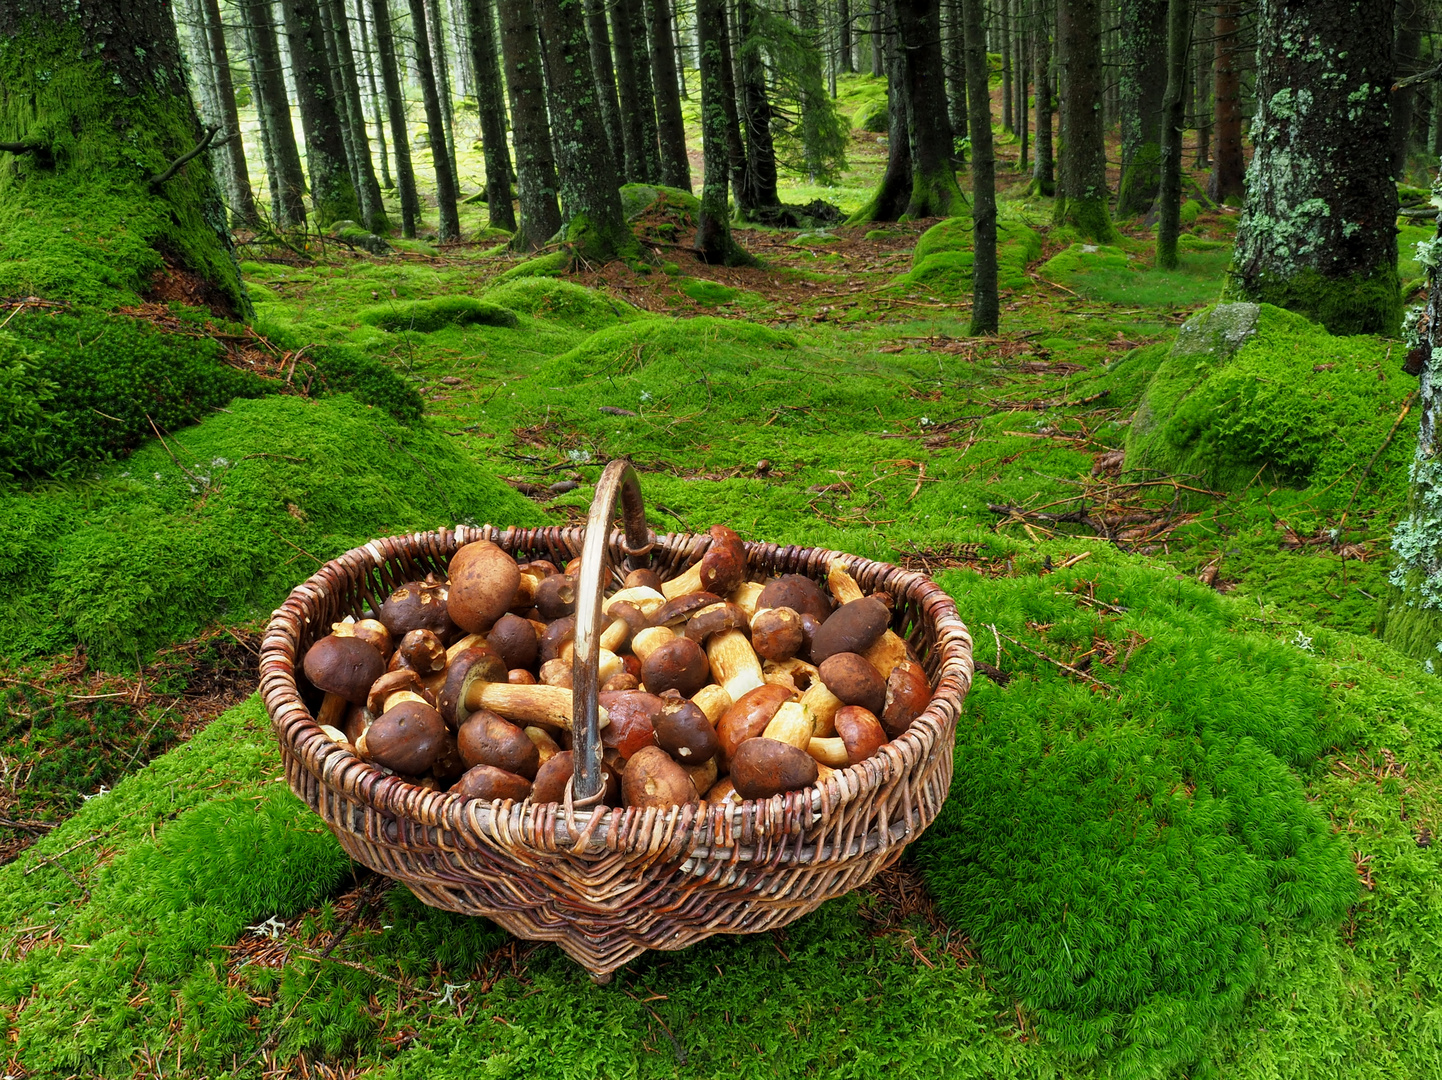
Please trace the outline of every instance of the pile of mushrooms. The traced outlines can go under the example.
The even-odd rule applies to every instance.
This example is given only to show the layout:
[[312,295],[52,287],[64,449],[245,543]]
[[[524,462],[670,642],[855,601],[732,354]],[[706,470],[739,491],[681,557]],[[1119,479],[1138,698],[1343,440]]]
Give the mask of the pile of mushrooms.
[[[606,804],[644,807],[763,798],[811,786],[831,771],[860,763],[907,729],[932,698],[926,674],[901,638],[889,629],[891,597],[865,594],[839,561],[830,566],[825,587],[800,574],[748,581],[745,545],[731,529],[714,525],[704,557],[681,575],[664,583],[650,570],[634,570],[603,604],[598,681]],[[579,559],[560,569],[544,559],[520,564],[500,547],[481,540],[461,547],[451,559],[448,581],[432,576],[397,588],[377,611],[337,624],[304,655],[303,672],[319,703],[316,719],[331,740],[374,765],[420,785],[473,798],[561,802],[571,773],[572,652]]]

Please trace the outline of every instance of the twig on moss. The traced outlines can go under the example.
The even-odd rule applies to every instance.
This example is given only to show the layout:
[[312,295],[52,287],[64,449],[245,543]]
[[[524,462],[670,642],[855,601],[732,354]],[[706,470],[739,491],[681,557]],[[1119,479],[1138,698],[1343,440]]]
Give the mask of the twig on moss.
[[157,192],[160,187],[171,179],[190,161],[211,147],[220,128],[218,125],[209,125],[206,129],[206,134],[202,141],[189,151],[178,158],[163,172],[149,177],[148,184],[152,192]]
[[1112,692],[1116,692],[1116,688],[1100,680],[1086,672],[1067,664],[1006,635],[1000,635],[1000,637],[1064,671],[1090,682],[1099,687]]
[[1387,435],[1364,469],[1344,510],[1342,516],[1344,523],[1348,512],[1355,501],[1363,484],[1370,474],[1382,454],[1386,450],[1403,421],[1409,412],[1418,391],[1413,390],[1407,396],[1400,411]]
[[203,487],[208,487],[210,484],[182,465],[161,434],[159,429],[147,413],[146,418],[164,448],[177,468]]

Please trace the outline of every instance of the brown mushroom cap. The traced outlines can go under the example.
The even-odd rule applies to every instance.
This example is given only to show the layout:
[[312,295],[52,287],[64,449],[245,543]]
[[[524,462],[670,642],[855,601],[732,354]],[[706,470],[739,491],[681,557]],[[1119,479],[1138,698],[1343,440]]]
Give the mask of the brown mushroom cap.
[[819,774],[817,763],[807,752],[776,740],[758,737],[746,740],[738,747],[731,764],[730,776],[737,793],[746,799],[760,799],[804,788],[815,783]]
[[405,666],[410,668],[422,677],[435,674],[445,669],[447,662],[447,649],[435,633],[426,629],[419,629],[408,632],[401,640],[397,652]]
[[634,604],[628,601],[621,600],[611,603],[607,609],[606,615],[613,622],[619,619],[625,623],[629,632],[627,637],[633,637],[642,630],[652,626],[649,616]]
[[539,647],[539,640],[535,629],[529,621],[513,614],[505,614],[496,620],[487,635],[486,642],[503,660],[508,668],[529,668],[535,664]]
[[709,681],[710,669],[706,654],[696,642],[684,637],[677,637],[655,649],[642,663],[642,681],[648,691],[659,695],[670,689],[678,690],[683,697],[690,697]]
[[467,767],[460,754],[456,736],[448,730],[443,739],[442,749],[432,766],[431,771],[437,780],[445,784],[455,780],[465,773]]
[[624,587],[628,588],[637,587],[644,587],[660,591],[662,582],[657,572],[649,568],[639,568],[629,572],[624,579]]
[[757,609],[788,607],[802,615],[811,614],[820,622],[825,622],[834,609],[830,599],[815,581],[802,575],[788,574],[771,580],[766,583],[757,599]]
[[730,706],[717,722],[716,729],[724,763],[729,762],[739,746],[745,741],[760,735],[783,704],[795,698],[792,689],[776,684],[765,684],[749,691]]
[[504,662],[489,646],[479,645],[465,650],[453,657],[446,671],[446,678],[437,697],[437,706],[448,726],[456,729],[465,719],[464,699],[468,685],[475,682],[508,682],[508,673]]
[[929,705],[932,696],[930,685],[920,664],[912,660],[904,660],[895,667],[887,680],[884,706],[880,714],[881,725],[892,738],[900,736]]
[[536,675],[527,669],[519,668],[507,671],[507,682],[512,685],[536,685],[538,681]]
[[891,613],[886,604],[875,597],[862,597],[837,609],[814,634],[811,647],[811,661],[818,665],[831,656],[843,652],[863,653],[880,638],[887,628]]
[[336,694],[353,704],[364,704],[371,684],[385,672],[385,660],[373,646],[360,638],[352,636],[342,637],[332,634],[318,640],[307,650],[303,663],[304,674],[313,685],[327,694]]
[[640,689],[640,680],[635,676],[624,670],[622,672],[612,676],[599,688],[603,691],[610,692],[631,691]]
[[885,679],[865,657],[855,653],[845,652],[835,654],[822,661],[819,667],[821,680],[834,696],[847,705],[861,706],[874,714],[879,715],[885,704],[887,684]]
[[[538,770],[531,797],[536,804],[563,802],[565,786],[573,774],[573,753],[566,749],[554,755]],[[620,773],[604,760],[602,764],[603,788],[603,802],[607,805],[618,805],[620,801],[621,781]]]
[[544,579],[537,585],[535,595],[535,605],[545,620],[555,620],[574,613],[577,601],[576,581],[568,575],[554,575]]
[[703,591],[724,595],[731,593],[745,580],[747,568],[747,555],[745,545],[735,533],[723,526],[713,526],[711,530],[713,542],[700,561],[700,586]]
[[837,711],[834,721],[834,726],[846,749],[849,764],[854,765],[870,757],[888,741],[887,733],[874,713],[860,706],[846,705]]
[[696,612],[722,602],[722,598],[709,592],[702,591],[682,595],[668,601],[650,615],[651,626],[677,626],[689,619]]
[[703,711],[690,700],[669,697],[663,700],[661,709],[653,721],[656,743],[679,763],[689,767],[700,765],[714,758],[720,752],[720,742],[715,730]]
[[394,772],[417,777],[431,768],[446,746],[447,728],[439,712],[420,701],[409,700],[400,703],[376,719],[365,734],[367,759]]
[[622,797],[626,805],[642,808],[651,807],[666,809],[700,801],[694,785],[687,772],[659,747],[652,746],[643,748],[630,758],[622,775]]
[[745,614],[737,605],[727,602],[723,602],[697,611],[686,624],[685,636],[701,645],[714,634],[736,629],[746,629],[748,624]]
[[478,799],[483,801],[510,800],[519,802],[531,795],[532,785],[526,778],[489,765],[480,764],[467,771],[451,789],[451,793],[464,798]]
[[372,714],[377,716],[384,712],[384,702],[393,694],[406,690],[426,697],[429,692],[422,684],[417,673],[411,669],[403,667],[384,674],[373,682],[368,692],[365,706]]
[[541,635],[538,644],[538,657],[542,663],[559,658],[566,644],[573,641],[575,633],[575,616],[567,615],[549,624]]
[[388,659],[394,648],[393,641],[390,633],[383,623],[376,619],[361,619],[352,625],[351,630],[352,635],[371,644],[381,653],[383,657]]
[[530,779],[534,778],[540,765],[539,749],[522,728],[485,709],[478,709],[461,725],[457,738],[460,755],[468,769],[483,763]]
[[429,629],[444,641],[453,640],[459,630],[450,617],[448,611],[448,586],[442,583],[415,581],[400,586],[386,600],[377,616],[397,642],[413,629]]
[[616,749],[622,758],[631,758],[640,748],[655,744],[655,722],[661,713],[664,703],[660,697],[640,691],[603,691],[598,696],[599,704],[608,711],[609,723],[601,732],[603,746]]
[[800,651],[803,639],[802,616],[794,609],[787,607],[759,610],[750,623],[752,645],[758,656],[764,660],[783,661],[794,657]]
[[464,545],[452,556],[449,567],[449,589],[448,606],[451,620],[468,632],[477,633],[488,629],[511,607],[520,583],[520,569],[512,556],[494,543],[483,540]]

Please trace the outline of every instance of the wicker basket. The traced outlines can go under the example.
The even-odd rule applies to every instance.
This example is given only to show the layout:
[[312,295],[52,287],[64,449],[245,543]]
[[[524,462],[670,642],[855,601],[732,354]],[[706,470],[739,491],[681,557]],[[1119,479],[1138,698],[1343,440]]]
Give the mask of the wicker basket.
[[[658,810],[468,800],[422,789],[361,761],[322,734],[298,692],[296,673],[306,649],[336,621],[378,606],[394,588],[432,572],[444,573],[451,555],[465,543],[487,538],[519,558],[569,559],[581,552],[587,532],[577,528],[498,529],[484,525],[375,540],[332,561],[294,591],[269,622],[260,660],[260,689],[277,734],[290,786],[323,818],[352,858],[407,885],[425,904],[491,918],[521,938],[554,941],[599,982],[646,949],[679,949],[717,933],[750,933],[784,925],[868,881],[931,823],[948,793],[956,721],[972,677],[971,638],[948,595],[923,575],[829,550],[748,543],[751,576],[800,573],[822,581],[833,560],[841,559],[865,592],[888,591],[896,601],[892,625],[921,659],[936,691],[930,705],[905,733],[867,760],[802,791],[737,805],[707,804]],[[684,533],[646,539],[638,488],[626,507],[629,534],[608,531],[615,487],[603,500],[599,486],[593,545],[606,535],[607,563],[649,563],[666,580],[698,559],[709,538]],[[603,560],[582,560],[599,593]],[[609,581],[619,585],[621,571],[609,570]],[[584,738],[577,709],[578,748]]]

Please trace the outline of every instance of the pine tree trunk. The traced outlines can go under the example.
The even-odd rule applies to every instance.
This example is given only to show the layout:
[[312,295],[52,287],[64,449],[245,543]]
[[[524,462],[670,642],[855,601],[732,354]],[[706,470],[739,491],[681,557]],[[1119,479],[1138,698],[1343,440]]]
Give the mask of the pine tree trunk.
[[912,198],[914,179],[910,109],[904,86],[905,79],[900,44],[892,34],[872,41],[882,52],[888,75],[888,150],[887,165],[876,191],[870,200],[847,220],[847,224],[896,221],[903,216]]
[[671,9],[668,0],[651,0],[652,57],[654,70],[660,153],[660,183],[689,191],[691,187],[690,167],[685,138],[685,129],[676,69]]
[[1442,90],[1434,85],[1431,89],[1432,98],[1431,105],[1431,122],[1429,130],[1429,153],[1435,157],[1442,157]]
[[354,140],[354,132],[348,112],[348,101],[344,91],[333,22],[333,15],[329,0],[318,0],[315,7],[322,29],[331,98],[339,121],[347,168],[360,208],[356,216],[357,221],[365,215],[365,203],[358,165],[359,159]]
[[1182,138],[1185,120],[1183,106],[1185,89],[1189,82],[1187,62],[1191,16],[1188,0],[1169,0],[1167,24],[1167,83],[1164,93],[1161,131],[1159,191],[1157,201],[1158,233],[1156,251],[1156,266],[1162,269],[1175,269],[1179,264],[1177,249],[1180,224],[1182,165]]
[[[944,36],[947,68],[946,77],[948,113],[955,140],[968,138],[969,126],[967,94],[967,77],[964,42],[962,0],[944,0],[948,23]],[[964,158],[958,155],[958,161],[964,164]]]
[[441,244],[460,240],[456,186],[445,133],[445,121],[432,61],[432,50],[428,35],[425,0],[409,0],[416,51],[417,66],[426,112],[430,146],[437,186],[438,238]]
[[205,12],[205,30],[215,78],[216,103],[223,132],[231,136],[217,153],[228,161],[226,171],[229,182],[229,205],[233,221],[245,225],[253,225],[259,220],[249,178],[223,25],[217,0],[203,0]]
[[961,0],[968,86],[969,122],[973,133],[971,170],[973,229],[973,298],[969,335],[995,334],[999,327],[999,312],[994,148],[992,138],[989,90],[989,64],[986,51],[983,10],[984,0]]
[[283,0],[286,31],[300,114],[305,135],[306,155],[316,224],[322,227],[338,220],[357,220],[360,216],[360,207],[347,160],[341,121],[337,111],[329,70],[322,23],[315,6],[308,0]]
[[344,0],[331,0],[331,18],[339,63],[337,81],[346,103],[346,115],[350,124],[352,149],[355,155],[355,172],[360,181],[359,194],[366,228],[374,234],[382,235],[390,230],[370,151],[366,120],[359,90],[358,69],[353,52],[348,19]]
[[[5,152],[0,175],[0,218],[7,226],[0,250],[0,294],[111,306],[149,297],[153,286],[180,277],[191,295],[224,318],[247,317],[251,312],[231,250],[224,209],[207,154],[201,154],[160,184],[154,180],[200,143],[204,136],[185,78],[177,32],[163,0],[11,0],[0,7],[0,140],[30,146],[25,152]],[[124,236],[124,244],[106,242]]]
[[883,20],[884,0],[871,0],[870,14],[868,20],[868,36],[871,52],[871,73],[874,78],[881,78],[885,73],[885,63],[883,37],[885,32]]
[[1028,168],[1029,132],[1028,69],[1026,51],[1028,38],[1024,8],[1025,0],[1015,0],[1013,32],[1015,55],[1015,70],[1014,83],[1016,94],[1015,113],[1019,138],[1019,154],[1018,170],[1024,174]]
[[593,72],[596,78],[598,98],[608,145],[611,150],[618,176],[627,176],[623,130],[616,77],[612,57],[611,39],[606,17],[607,0],[585,0]]
[[383,189],[393,189],[395,185],[390,173],[389,157],[381,99],[378,90],[375,73],[374,55],[371,48],[367,17],[365,11],[365,0],[355,0],[357,20],[360,32],[361,54],[364,59],[364,68],[373,120],[375,124],[381,171],[380,183]]
[[[1324,324],[1332,333],[1395,333],[1401,310],[1395,226],[1397,195],[1392,175],[1387,111],[1392,68],[1391,0],[1262,0],[1259,8],[1257,94],[1258,110],[1252,125],[1254,153],[1247,175],[1247,200],[1238,231],[1230,290],[1236,296],[1289,308]],[[1346,168],[1338,168],[1338,148],[1345,148]],[[1297,40],[1310,43],[1305,51],[1293,47]]]
[[1237,0],[1221,0],[1216,6],[1215,25],[1215,69],[1214,92],[1215,126],[1215,155],[1207,190],[1208,197],[1215,202],[1240,201],[1244,191],[1245,162],[1243,158],[1241,92],[1241,46],[1239,35],[1241,3]]
[[275,220],[282,229],[305,225],[305,180],[298,147],[294,135],[290,105],[271,7],[269,0],[243,0],[243,9],[252,56],[252,86],[261,123],[270,145],[268,160],[268,181]]
[[[816,66],[810,65],[809,77],[804,80],[802,95],[800,102],[803,152],[809,181],[815,184],[823,169],[818,150],[818,137],[817,118],[822,104],[804,88],[819,84],[821,73]],[[816,7],[816,0],[798,0],[798,26],[811,42],[817,40],[820,30]],[[815,53],[816,59],[820,60],[819,53]]]
[[459,181],[455,147],[453,107],[449,63],[446,42],[446,31],[439,0],[424,0],[432,61],[431,65],[443,122],[443,135],[453,190],[459,195]]
[[753,0],[736,0],[737,24],[736,43],[739,53],[737,64],[742,74],[741,91],[741,117],[746,149],[745,183],[736,193],[738,209],[747,213],[779,206],[775,153],[770,128],[771,108],[765,85],[765,72],[760,58],[755,49],[748,44],[754,32],[755,9]]
[[558,183],[546,103],[545,86],[533,5],[527,0],[498,0],[501,42],[511,114],[521,224],[512,242],[521,251],[532,251],[544,245],[561,229],[562,221],[557,199]]
[[602,126],[586,32],[583,0],[535,0],[549,86],[553,134],[559,157],[560,195],[566,222],[566,238],[580,258],[595,264],[638,253],[638,245],[624,216],[612,154],[604,141],[596,137]]
[[[622,75],[617,81],[622,129],[622,149],[625,162],[624,177],[628,183],[648,183],[643,104],[638,82],[634,75],[641,62],[633,32],[629,4],[622,0],[610,0],[610,19],[617,71]],[[649,108],[651,103],[645,102],[644,107]]]
[[743,254],[733,240],[730,227],[727,180],[730,162],[730,141],[727,134],[728,125],[734,128],[736,121],[727,108],[727,103],[734,101],[733,92],[726,85],[725,72],[729,70],[730,60],[722,46],[728,39],[724,5],[726,0],[697,0],[696,7],[698,37],[701,43],[699,60],[700,70],[703,153],[703,182],[695,244],[696,253],[703,261],[714,264],[735,264]]
[[637,64],[631,74],[637,82],[642,130],[642,144],[645,157],[646,183],[656,183],[661,181],[661,162],[654,80],[648,29],[649,24],[643,0],[615,0],[626,6],[630,19]]
[[491,4],[489,0],[466,0],[472,76],[477,99],[486,177],[487,202],[490,226],[512,232],[517,229],[511,191],[511,161],[506,139],[506,117]]
[[902,94],[906,97],[912,137],[912,196],[905,212],[908,218],[948,217],[963,204],[952,161],[952,135],[946,111],[938,0],[896,0],[903,72]]
[[371,0],[371,10],[376,29],[376,42],[389,123],[396,160],[396,177],[402,212],[402,233],[405,238],[415,238],[420,215],[420,207],[410,148],[410,139],[393,29],[388,0]]
[[460,97],[473,97],[475,93],[474,72],[470,62],[469,37],[466,29],[465,10],[460,0],[450,0],[450,9],[451,53],[456,57],[456,71],[458,76]]
[[839,70],[843,73],[853,73],[855,66],[852,53],[853,43],[850,0],[837,0],[837,41]]
[[1050,25],[1046,15],[1050,0],[1032,0],[1034,16],[1034,81],[1036,89],[1036,132],[1032,190],[1045,196],[1051,196],[1055,190],[1055,177],[1052,128],[1053,110]]
[[1081,235],[1102,243],[1111,240],[1115,234],[1109,213],[1102,102],[1106,82],[1101,57],[1100,0],[1058,0],[1056,32],[1060,86],[1061,140],[1055,222],[1074,226]]
[[1119,20],[1122,69],[1119,88],[1122,160],[1122,174],[1118,192],[1116,212],[1120,218],[1148,212],[1155,201],[1158,189],[1163,100],[1167,85],[1167,42],[1168,0],[1122,0]]
[[[730,171],[730,185],[739,209],[742,205],[743,191],[747,190],[747,162],[746,145],[743,135],[741,102],[735,77],[736,65],[731,43],[736,36],[734,26],[727,23],[726,0],[718,0],[720,7],[720,35],[716,40],[721,62],[720,79],[725,92],[722,107],[726,117],[726,138]],[[699,37],[699,13],[698,9],[698,72],[700,52],[706,47]]]
[[1197,150],[1194,167],[1200,170],[1210,168],[1211,103],[1210,99],[1212,50],[1206,47],[1206,39],[1210,38],[1206,5],[1199,3],[1195,9],[1192,33],[1192,54],[1194,62],[1193,116],[1197,133]]
[[[1427,8],[1423,0],[1397,0],[1396,15],[1397,26],[1393,50],[1393,78],[1400,79],[1418,72],[1422,36],[1427,26]],[[1400,180],[1404,176],[1412,132],[1416,96],[1418,88],[1416,84],[1394,91],[1391,95],[1391,150],[1393,175]]]
[[997,51],[1001,54],[1002,66],[1001,94],[1002,114],[1002,128],[1004,133],[1010,133],[1014,131],[1012,107],[1013,100],[1012,87],[1012,71],[1010,42],[1011,0],[1000,0],[997,8],[996,37]]

